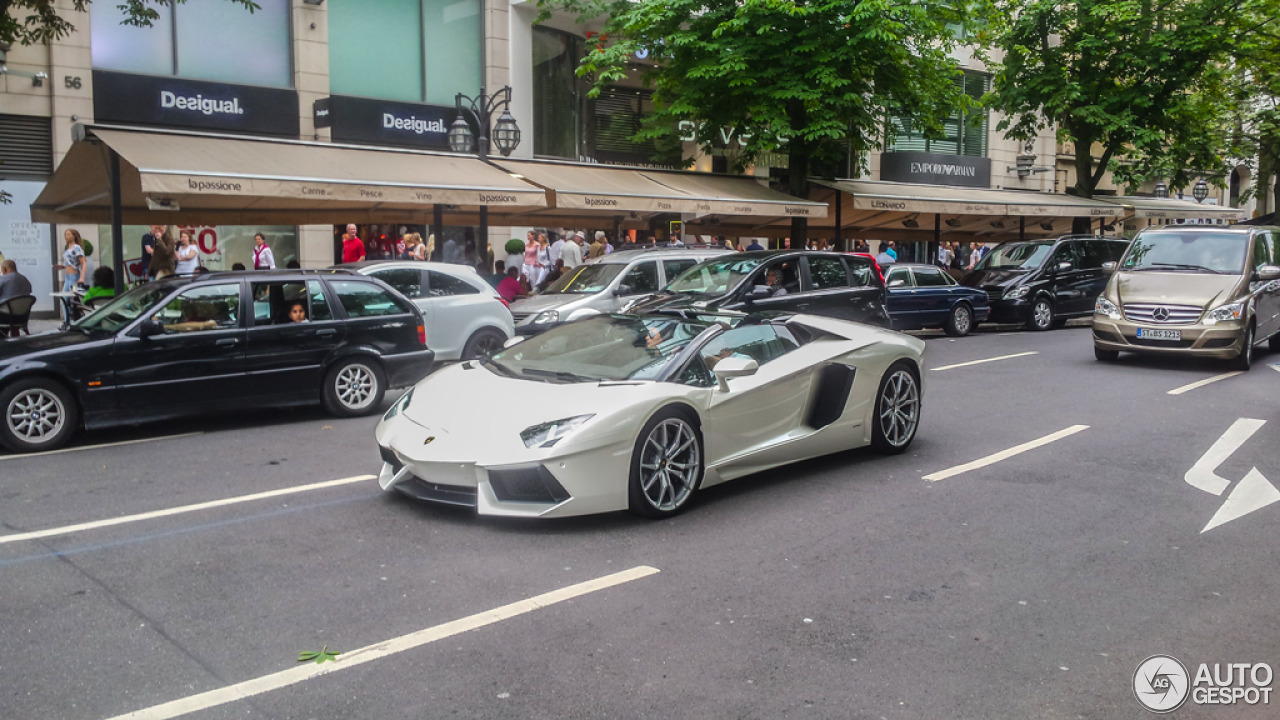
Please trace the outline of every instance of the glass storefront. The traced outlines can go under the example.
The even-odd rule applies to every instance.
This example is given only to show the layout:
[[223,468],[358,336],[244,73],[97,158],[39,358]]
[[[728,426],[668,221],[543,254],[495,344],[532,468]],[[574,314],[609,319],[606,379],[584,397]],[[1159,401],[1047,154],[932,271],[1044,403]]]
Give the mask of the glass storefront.
[[189,0],[171,7],[165,5],[147,6],[159,15],[150,28],[135,27],[121,24],[124,14],[111,3],[94,3],[90,16],[93,67],[97,69],[282,88],[292,87],[290,15],[288,0],[255,0],[260,8],[252,13],[242,6],[222,0]]
[[[169,233],[176,240],[180,230],[188,230],[199,249],[200,265],[213,271],[231,270],[236,262],[250,269],[253,265],[254,234],[260,232],[265,236],[278,268],[285,268],[290,261],[298,261],[299,246],[297,226],[182,226],[169,226]],[[132,282],[142,277],[146,268],[142,260],[142,236],[150,232],[149,226],[127,225],[122,228],[127,282]],[[98,230],[100,239],[95,256],[95,268],[99,262],[111,266],[114,260],[111,244],[111,229],[109,225],[99,225]]]
[[55,310],[54,300],[49,294],[55,290],[53,286],[54,271],[52,267],[50,225],[30,222],[30,205],[45,187],[45,181],[5,180],[2,187],[13,196],[10,204],[0,204],[0,259],[14,260],[18,271],[31,282],[36,301],[33,311],[40,312]]

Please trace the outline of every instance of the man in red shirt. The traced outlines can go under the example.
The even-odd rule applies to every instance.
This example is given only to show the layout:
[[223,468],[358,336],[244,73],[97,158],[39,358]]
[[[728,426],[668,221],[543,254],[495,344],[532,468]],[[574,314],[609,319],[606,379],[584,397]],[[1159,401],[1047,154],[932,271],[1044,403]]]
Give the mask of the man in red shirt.
[[499,282],[496,289],[500,296],[509,303],[525,294],[519,280],[520,268],[513,266],[506,269],[506,277]]
[[362,261],[366,259],[366,255],[364,243],[359,237],[356,224],[349,224],[346,232],[343,237],[343,263],[350,263]]

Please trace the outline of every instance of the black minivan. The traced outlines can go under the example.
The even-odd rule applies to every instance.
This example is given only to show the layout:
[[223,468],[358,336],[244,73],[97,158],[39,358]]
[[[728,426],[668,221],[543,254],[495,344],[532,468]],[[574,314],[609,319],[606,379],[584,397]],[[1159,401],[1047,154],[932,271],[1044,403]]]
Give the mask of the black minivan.
[[256,406],[322,402],[333,415],[352,416],[376,412],[387,388],[412,384],[428,373],[435,355],[426,345],[423,317],[416,306],[380,280],[359,275],[285,270],[275,271],[207,273],[197,279],[169,277],[142,285],[103,305],[65,330],[0,342],[0,445],[17,452],[51,450],[65,444],[76,430],[225,411],[239,411]]
[[1068,318],[1091,316],[1096,299],[1105,286],[1110,274],[1103,269],[1103,263],[1118,261],[1128,246],[1129,241],[1091,236],[1066,236],[1055,239],[1007,242],[992,249],[972,270],[962,277],[961,284],[986,291],[990,302],[990,323],[1020,323],[1030,329],[1043,330],[1061,326]]

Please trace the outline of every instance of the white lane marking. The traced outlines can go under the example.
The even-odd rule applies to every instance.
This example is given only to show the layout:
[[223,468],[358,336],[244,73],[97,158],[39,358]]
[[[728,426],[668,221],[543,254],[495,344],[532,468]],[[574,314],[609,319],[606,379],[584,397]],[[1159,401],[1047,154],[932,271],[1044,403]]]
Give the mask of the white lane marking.
[[1233,371],[1191,383],[1167,392],[1170,395],[1179,395],[1209,384],[1236,376],[1242,374],[1243,371]]
[[937,367],[932,368],[933,371],[939,371],[970,366],[985,363],[1040,354],[1037,351],[1026,352],[1001,356],[977,360]]
[[990,465],[1028,451],[1051,443],[1088,429],[1089,425],[1074,425],[1035,440],[1030,441],[970,462],[927,475],[922,478],[927,481],[935,482]]
[[1202,533],[1280,500],[1280,492],[1254,467],[1237,485],[1207,525],[1202,529]]
[[68,534],[106,527],[170,516],[264,499],[288,495],[371,480],[376,478],[372,475],[361,475],[346,478],[278,489],[270,491],[159,510],[144,513],[41,530],[0,536],[0,544],[23,541]]
[[1274,363],[1270,364],[1270,366],[1273,370],[1280,371],[1280,363]]
[[81,446],[41,452],[20,454],[10,454],[0,456],[0,461],[25,459],[88,450],[129,445],[148,442],[176,439],[202,435],[203,431],[166,436],[145,438],[93,445]]
[[307,663],[279,672],[115,717],[108,720],[163,720],[214,707],[292,685],[318,676],[335,672],[383,658],[465,632],[492,624],[591,593],[643,578],[660,572],[656,567],[638,566],[627,570],[573,585],[500,607],[341,654],[337,660],[322,664]]
[[1227,480],[1216,474],[1216,469],[1241,447],[1267,422],[1259,419],[1239,418],[1227,430],[1184,475],[1184,481],[1196,488],[1215,495],[1221,495],[1231,483]]

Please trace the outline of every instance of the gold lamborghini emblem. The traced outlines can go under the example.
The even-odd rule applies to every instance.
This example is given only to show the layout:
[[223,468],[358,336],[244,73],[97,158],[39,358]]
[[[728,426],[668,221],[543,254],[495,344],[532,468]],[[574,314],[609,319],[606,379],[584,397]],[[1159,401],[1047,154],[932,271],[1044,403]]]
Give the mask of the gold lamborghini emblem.
[[435,436],[430,436],[426,437],[423,444],[425,445],[429,445],[430,444],[436,439]]

